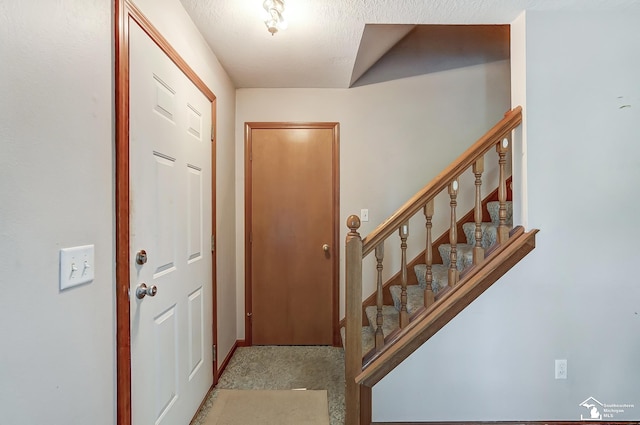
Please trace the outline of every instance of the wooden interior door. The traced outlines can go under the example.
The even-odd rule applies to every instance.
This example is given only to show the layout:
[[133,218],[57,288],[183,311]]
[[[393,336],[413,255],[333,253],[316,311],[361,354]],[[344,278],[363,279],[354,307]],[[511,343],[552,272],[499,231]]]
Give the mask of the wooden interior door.
[[247,263],[247,334],[254,345],[337,345],[338,253],[337,235],[338,195],[338,123],[311,124],[248,123],[246,135],[247,175],[246,199]]
[[[211,102],[138,25],[130,25],[130,154],[130,274],[131,374],[132,420],[133,425],[164,424],[168,425],[189,423],[213,382],[212,336],[213,282],[210,242],[212,223]],[[146,256],[136,255],[144,250]]]

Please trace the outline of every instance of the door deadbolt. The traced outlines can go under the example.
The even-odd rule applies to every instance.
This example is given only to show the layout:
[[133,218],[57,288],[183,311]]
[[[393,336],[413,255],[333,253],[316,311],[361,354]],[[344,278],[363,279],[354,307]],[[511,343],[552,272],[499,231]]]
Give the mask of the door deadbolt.
[[147,254],[145,250],[140,250],[136,255],[136,263],[140,265],[142,265],[146,263],[148,259],[147,256]]

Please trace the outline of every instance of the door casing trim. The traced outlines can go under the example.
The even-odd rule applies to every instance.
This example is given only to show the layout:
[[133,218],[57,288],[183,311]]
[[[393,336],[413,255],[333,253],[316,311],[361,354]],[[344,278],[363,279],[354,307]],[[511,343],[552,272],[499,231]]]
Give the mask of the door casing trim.
[[339,326],[339,260],[340,256],[339,231],[340,196],[340,185],[339,172],[340,168],[339,155],[339,122],[245,122],[244,146],[245,186],[244,200],[245,210],[245,317],[245,341],[247,346],[252,346],[252,323],[250,314],[252,310],[251,267],[251,251],[250,230],[252,226],[252,207],[251,196],[252,190],[251,179],[252,175],[251,166],[251,130],[256,129],[331,129],[333,133],[332,159],[333,227],[331,246],[335,247],[333,259],[332,294],[332,324],[333,346],[341,346],[341,340]]
[[[213,130],[212,139],[212,231],[215,237],[216,229],[216,183],[215,179],[216,149],[216,96],[198,76],[195,72],[134,4],[129,0],[114,0],[115,72],[115,172],[116,280],[115,284],[116,322],[116,417],[118,425],[131,425],[131,348],[129,290],[130,283],[129,270],[130,266],[129,233],[130,229],[129,164],[129,30],[131,23],[138,25],[193,83],[211,103],[211,109]],[[213,342],[217,347],[217,329],[215,325],[216,313],[216,253],[212,252]],[[217,381],[217,360],[213,359],[214,385]]]

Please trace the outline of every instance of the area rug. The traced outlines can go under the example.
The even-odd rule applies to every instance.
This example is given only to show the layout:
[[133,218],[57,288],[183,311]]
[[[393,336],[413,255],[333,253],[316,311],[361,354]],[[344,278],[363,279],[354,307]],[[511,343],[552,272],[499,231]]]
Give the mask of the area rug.
[[234,390],[220,389],[211,409],[203,423],[205,425],[329,425],[327,390]]

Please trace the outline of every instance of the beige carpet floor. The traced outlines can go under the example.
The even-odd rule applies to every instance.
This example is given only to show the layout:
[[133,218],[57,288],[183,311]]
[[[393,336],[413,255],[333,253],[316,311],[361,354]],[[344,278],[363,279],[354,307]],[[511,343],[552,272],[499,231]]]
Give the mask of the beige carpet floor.
[[[344,368],[344,352],[342,348],[323,346],[254,346],[238,348],[220,378],[218,384],[204,403],[191,425],[207,425],[208,413],[212,410],[218,396],[222,390],[232,389],[245,390],[291,390],[303,388],[310,390],[325,390],[327,394],[330,425],[344,425],[344,391],[345,387]],[[249,421],[244,425],[252,425]]]
[[216,399],[203,424],[205,425],[329,425],[327,390],[226,390],[219,391]]

